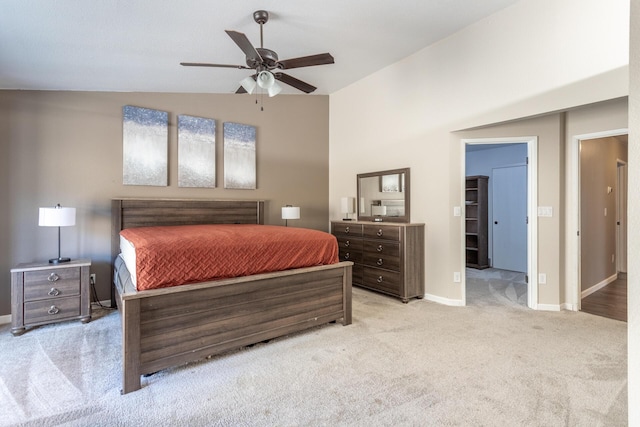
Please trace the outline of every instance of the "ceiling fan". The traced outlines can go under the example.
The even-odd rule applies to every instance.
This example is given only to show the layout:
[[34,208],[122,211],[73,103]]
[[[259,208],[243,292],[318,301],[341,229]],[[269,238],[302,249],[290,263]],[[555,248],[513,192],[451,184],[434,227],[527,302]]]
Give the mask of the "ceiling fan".
[[325,53],[283,60],[279,60],[277,52],[263,47],[263,25],[269,20],[269,13],[264,10],[258,10],[253,13],[254,21],[260,25],[260,48],[255,48],[244,34],[236,31],[224,30],[244,53],[246,57],[246,65],[238,65],[203,63],[180,62],[184,66],[231,68],[256,70],[254,74],[242,80],[240,88],[235,93],[252,93],[257,84],[260,88],[267,90],[269,96],[274,96],[282,90],[275,80],[289,85],[303,92],[308,93],[315,91],[316,87],[282,72],[282,70],[335,63],[331,54]]

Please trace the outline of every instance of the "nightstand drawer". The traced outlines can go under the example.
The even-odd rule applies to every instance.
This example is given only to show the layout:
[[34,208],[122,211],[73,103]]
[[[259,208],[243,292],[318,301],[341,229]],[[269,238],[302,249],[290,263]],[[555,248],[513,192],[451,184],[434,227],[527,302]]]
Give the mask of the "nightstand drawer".
[[80,315],[80,299],[78,295],[74,297],[60,298],[24,303],[24,320],[25,324],[47,323],[63,319],[76,317]]
[[80,268],[61,268],[57,269],[44,271],[28,271],[24,273],[24,301],[32,301],[71,296],[80,294]]

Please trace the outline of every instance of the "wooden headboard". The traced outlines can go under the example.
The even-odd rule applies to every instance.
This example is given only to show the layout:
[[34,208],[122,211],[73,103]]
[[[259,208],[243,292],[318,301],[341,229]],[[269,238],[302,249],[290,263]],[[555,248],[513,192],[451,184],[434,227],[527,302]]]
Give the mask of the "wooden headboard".
[[150,226],[209,224],[264,224],[264,201],[238,200],[174,199],[120,198],[112,200],[112,214],[111,261],[113,262],[119,253],[119,232],[126,228]]

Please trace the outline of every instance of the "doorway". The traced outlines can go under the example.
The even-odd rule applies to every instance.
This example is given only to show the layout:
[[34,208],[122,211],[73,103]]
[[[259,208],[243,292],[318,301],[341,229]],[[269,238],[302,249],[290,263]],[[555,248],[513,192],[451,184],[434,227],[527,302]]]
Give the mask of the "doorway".
[[[526,258],[516,267],[528,274],[527,307],[534,309],[538,309],[537,241],[537,218],[535,214],[537,210],[537,137],[515,137],[507,138],[462,139],[462,182],[465,183],[466,175],[491,175],[490,180],[495,173],[502,186],[497,187],[496,192],[511,191],[507,182],[509,173],[517,174],[523,172],[525,179],[521,181],[526,188],[520,195],[524,195],[524,202],[521,206],[525,213],[522,219],[525,224],[524,231],[526,235],[524,239],[520,239],[524,244],[525,249],[523,252]],[[467,151],[474,152],[485,150],[509,147],[510,146],[520,146],[526,154],[524,158],[517,162],[505,163],[499,167],[491,167],[488,173],[471,172],[467,167]],[[461,289],[463,297],[463,304],[467,305],[466,275],[466,260],[463,256],[461,271],[465,273],[461,275]],[[494,233],[491,229],[489,233],[489,241],[490,259],[495,262],[495,255],[501,256],[499,251],[503,248],[497,248],[494,240]],[[466,240],[465,221],[461,221],[462,225],[462,238],[461,247],[464,254],[466,247]],[[489,226],[500,226],[502,220],[498,218],[498,224],[494,224],[492,204],[490,202]],[[492,183],[489,183],[489,191],[493,191]],[[506,197],[502,199],[507,201],[507,206],[510,198]],[[500,239],[500,235],[495,233],[495,238]],[[465,199],[460,202],[465,207]],[[517,168],[510,170],[505,166]],[[464,198],[464,187],[462,193]],[[498,252],[494,255],[496,248]],[[488,198],[492,199],[493,194]]]
[[577,217],[578,232],[576,233],[578,254],[576,261],[576,309],[590,313],[626,321],[626,259],[627,187],[626,182],[628,137],[626,133],[614,133],[603,133],[576,137],[577,155],[576,193],[579,199]]

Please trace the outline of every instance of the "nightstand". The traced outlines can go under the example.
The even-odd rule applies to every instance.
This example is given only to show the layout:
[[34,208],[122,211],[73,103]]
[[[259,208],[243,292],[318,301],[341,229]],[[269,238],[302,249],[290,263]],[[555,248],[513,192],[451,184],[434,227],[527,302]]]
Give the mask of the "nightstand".
[[12,334],[16,336],[24,333],[27,327],[41,325],[74,319],[78,319],[85,323],[91,321],[90,293],[89,282],[91,261],[84,259],[61,264],[38,263],[22,264],[11,270],[12,302]]

